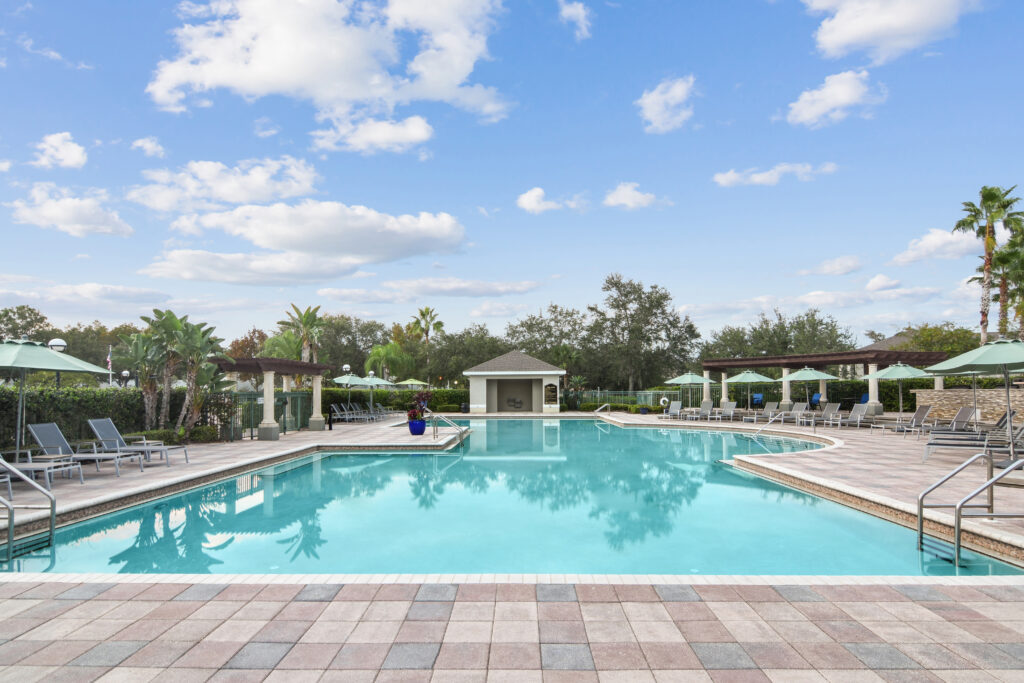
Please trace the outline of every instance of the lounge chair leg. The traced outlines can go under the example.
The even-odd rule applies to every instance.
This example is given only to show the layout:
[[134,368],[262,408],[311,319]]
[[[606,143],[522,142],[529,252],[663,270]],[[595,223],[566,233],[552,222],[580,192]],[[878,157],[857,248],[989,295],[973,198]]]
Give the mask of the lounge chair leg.
[[115,473],[118,478],[120,476],[119,467],[119,459],[115,458],[114,460],[115,468]]
[[189,463],[189,459],[187,450],[186,446],[184,449],[183,447],[183,452],[186,463],[187,464]]

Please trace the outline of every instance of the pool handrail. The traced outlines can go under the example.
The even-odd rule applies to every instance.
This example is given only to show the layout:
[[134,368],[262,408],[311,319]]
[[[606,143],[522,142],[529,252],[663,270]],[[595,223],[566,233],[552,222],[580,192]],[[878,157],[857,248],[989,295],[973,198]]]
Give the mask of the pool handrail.
[[0,458],[0,469],[4,470],[10,476],[14,476],[48,498],[49,505],[32,505],[18,504],[0,497],[0,506],[6,509],[8,518],[6,560],[8,564],[13,560],[15,525],[15,509],[50,509],[47,545],[52,546],[55,534],[56,514],[56,499],[52,493],[16,468]]
[[594,412],[595,414],[599,413],[603,410],[607,409],[609,413],[610,411],[611,413],[611,405],[610,403],[606,403],[597,408]]
[[456,429],[459,439],[459,445],[462,446],[463,442],[463,432],[468,431],[469,427],[462,427],[457,424],[446,416],[435,413],[429,409],[424,409],[425,414],[432,418],[432,436],[435,441],[438,437],[438,422],[442,421],[446,424]]

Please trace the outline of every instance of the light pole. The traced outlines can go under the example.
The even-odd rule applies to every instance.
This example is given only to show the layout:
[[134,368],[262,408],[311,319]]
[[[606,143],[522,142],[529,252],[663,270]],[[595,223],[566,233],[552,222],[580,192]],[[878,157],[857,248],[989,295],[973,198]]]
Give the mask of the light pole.
[[[60,338],[54,338],[48,342],[47,347],[56,352],[63,353],[67,347],[66,341]],[[55,380],[57,389],[60,389],[61,381],[61,373],[57,370]]]
[[130,375],[130,371],[126,369],[121,372],[122,382],[124,388],[127,388]]

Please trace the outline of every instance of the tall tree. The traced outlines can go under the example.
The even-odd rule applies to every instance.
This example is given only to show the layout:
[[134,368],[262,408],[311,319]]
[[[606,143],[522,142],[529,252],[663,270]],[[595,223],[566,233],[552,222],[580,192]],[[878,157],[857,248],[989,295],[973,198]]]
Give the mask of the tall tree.
[[237,338],[230,343],[227,350],[227,355],[236,359],[257,357],[262,351],[264,345],[268,338],[267,333],[260,329],[253,327],[241,337]]
[[407,374],[412,371],[413,358],[407,353],[394,341],[384,345],[376,346],[371,350],[364,365],[366,371],[374,370],[380,378],[385,379],[389,376],[395,376]]
[[121,344],[115,348],[114,362],[132,369],[136,376],[138,385],[142,395],[144,412],[144,427],[148,430],[155,426],[158,394],[158,374],[161,369],[161,360],[151,334],[139,332],[121,338]]
[[437,337],[430,363],[426,370],[427,377],[416,377],[438,385],[452,381],[463,381],[462,371],[503,354],[512,348],[505,340],[492,334],[484,324],[473,324],[458,332],[445,332]]
[[305,348],[301,338],[293,330],[284,330],[279,334],[269,337],[265,342],[261,354],[270,358],[277,358],[293,360],[301,360]]
[[343,365],[347,364],[354,368],[363,368],[370,348],[387,343],[389,339],[387,326],[377,321],[366,320],[353,316],[342,315],[326,315],[322,318],[324,326],[320,341],[320,362],[331,364],[339,374]]
[[[25,336],[32,338],[48,328],[49,324],[46,316],[36,309],[27,305],[17,305],[17,306],[0,309],[0,339],[19,339]],[[43,338],[36,341],[48,341]]]
[[142,316],[142,320],[147,323],[154,345],[154,350],[157,355],[162,366],[161,377],[161,403],[159,417],[159,428],[165,429],[170,419],[170,405],[172,380],[181,362],[181,358],[177,349],[178,337],[187,322],[188,315],[179,318],[176,314],[169,310],[153,309],[153,316]]
[[277,323],[283,331],[291,331],[300,339],[302,347],[301,360],[307,362],[317,362],[319,340],[324,324],[318,313],[320,306],[312,307],[307,307],[304,311],[299,309],[294,303],[291,304],[292,310],[286,312],[288,318]]
[[984,248],[980,310],[980,343],[985,344],[988,339],[988,331],[992,278],[992,260],[997,246],[995,232],[995,225],[1000,222],[1011,231],[1024,228],[1024,212],[1013,210],[1019,198],[1010,196],[1016,186],[1006,189],[995,186],[982,186],[979,195],[979,203],[962,202],[964,216],[955,224],[953,231],[973,234],[983,241]]
[[422,336],[425,344],[429,347],[431,333],[442,333],[444,329],[444,323],[439,320],[437,312],[430,307],[425,307],[418,310],[417,314],[412,319],[410,329],[415,334]]
[[219,375],[205,366],[212,366],[207,359],[211,356],[223,352],[222,339],[214,336],[214,328],[202,323],[196,324],[184,320],[181,329],[177,335],[175,349],[182,363],[186,387],[184,401],[175,428],[190,430],[195,420],[186,425],[186,421],[193,414],[192,410],[199,388],[199,375],[205,370],[204,381],[212,381]]

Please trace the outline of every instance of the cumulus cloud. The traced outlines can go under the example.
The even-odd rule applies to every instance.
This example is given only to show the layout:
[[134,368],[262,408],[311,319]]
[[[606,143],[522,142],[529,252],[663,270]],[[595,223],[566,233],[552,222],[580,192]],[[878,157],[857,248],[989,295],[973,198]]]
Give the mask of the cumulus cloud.
[[314,132],[314,144],[324,149],[386,150],[402,151],[429,137],[425,120],[417,117],[393,120],[395,108],[418,102],[443,102],[479,115],[485,122],[504,118],[509,107],[494,88],[470,82],[476,63],[488,57],[487,41],[501,7],[501,0],[452,0],[441,3],[426,3],[421,0],[390,0],[385,5],[320,0],[292,4],[283,14],[276,4],[257,0],[211,0],[178,6],[185,22],[172,32],[179,52],[174,58],[159,62],[146,91],[157,105],[168,111],[185,111],[191,97],[204,98],[211,91],[223,88],[249,100],[275,95],[311,102],[326,129]]
[[894,289],[899,287],[901,283],[897,280],[883,274],[877,274],[868,281],[865,287],[866,290],[872,292]]
[[83,237],[94,234],[107,234],[125,236],[132,235],[133,229],[120,218],[117,212],[106,208],[105,204],[109,199],[106,191],[93,189],[83,196],[75,196],[70,190],[59,187],[53,183],[35,183],[30,190],[28,200],[17,200],[7,205],[13,208],[12,218],[16,223],[33,225],[43,228],[53,228],[76,237]]
[[126,195],[128,199],[158,211],[190,211],[221,208],[225,204],[239,204],[270,201],[307,195],[313,192],[317,176],[315,169],[310,163],[286,155],[276,159],[269,158],[242,160],[233,167],[214,161],[193,161],[176,171],[157,169],[143,171],[143,176],[151,183],[131,188]]
[[47,281],[43,283],[34,283],[31,288],[21,289],[0,288],[0,301],[18,300],[22,303],[29,301],[61,305],[88,306],[126,304],[158,304],[170,298],[167,294],[151,289],[91,282],[72,284],[55,283]]
[[798,275],[833,275],[837,276],[844,275],[857,271],[862,267],[862,263],[858,257],[853,255],[845,255],[823,261],[817,266],[813,268],[798,271]]
[[846,118],[853,107],[866,107],[883,102],[886,98],[884,87],[873,90],[869,85],[869,72],[865,70],[855,71],[851,70],[827,76],[822,85],[816,89],[804,91],[795,102],[790,103],[786,120],[791,124],[816,128],[841,121]]
[[559,14],[560,20],[564,23],[574,25],[574,34],[577,41],[583,40],[590,37],[590,10],[583,2],[579,1],[558,0],[559,8]]
[[818,48],[827,57],[841,57],[855,51],[865,51],[878,65],[950,33],[962,14],[979,7],[980,0],[845,0],[802,0],[812,13],[823,13],[828,15],[821,23],[815,35]]
[[453,277],[427,277],[423,278],[384,281],[375,289],[353,288],[349,289],[333,288],[322,288],[317,291],[318,295],[349,303],[407,303],[423,296],[446,297],[464,297],[468,298],[522,294],[540,287],[540,283],[532,281],[497,282],[465,279]]
[[136,149],[140,150],[148,157],[154,157],[163,158],[165,155],[165,150],[154,135],[142,138],[138,139],[132,142],[131,149]]
[[226,211],[184,216],[173,223],[172,227],[188,233],[198,234],[204,231],[219,231],[242,240],[258,250],[223,253],[191,249],[170,249],[143,272],[158,277],[258,284],[276,284],[315,280],[352,274],[365,264],[393,261],[420,254],[452,252],[462,243],[465,228],[451,214],[422,212],[418,214],[390,215],[367,207],[331,201],[306,200],[297,204],[245,205]]
[[982,247],[981,242],[975,235],[961,232],[956,233],[939,229],[930,229],[924,236],[910,240],[906,249],[898,254],[892,259],[891,263],[897,265],[904,265],[928,259],[954,259],[981,253]]
[[36,146],[37,151],[35,159],[30,163],[35,166],[43,168],[51,168],[55,166],[66,168],[81,168],[87,162],[87,154],[84,147],[74,142],[70,132],[61,132],[44,136]]
[[645,122],[645,131],[649,133],[666,133],[681,127],[693,114],[693,108],[687,103],[694,91],[695,76],[690,75],[682,78],[664,80],[651,90],[646,90],[635,103],[639,107],[641,116]]
[[763,171],[754,168],[738,171],[734,169],[714,174],[712,179],[718,186],[729,187],[744,185],[753,185],[772,186],[776,185],[787,175],[791,175],[804,182],[812,180],[818,175],[834,173],[839,167],[834,163],[828,162],[815,167],[808,163],[780,163],[770,169]]
[[607,193],[603,201],[604,206],[625,208],[630,210],[649,206],[656,201],[656,196],[652,193],[645,193],[638,190],[638,183],[634,182],[622,182]]
[[561,202],[546,199],[546,192],[540,187],[535,187],[518,196],[516,203],[519,208],[532,214],[539,214],[546,211],[564,208]]
[[528,309],[528,305],[505,302],[500,302],[486,301],[471,311],[469,316],[477,317],[509,318],[519,314]]
[[757,312],[769,312],[775,309],[788,310],[802,310],[809,307],[833,309],[855,308],[895,302],[921,303],[939,298],[942,294],[942,290],[932,287],[896,287],[875,290],[864,289],[842,290],[817,290],[794,296],[782,296],[766,295],[743,299],[734,299],[726,301],[684,305],[678,308],[679,312],[694,316],[718,316],[724,313],[735,314],[745,317]]

